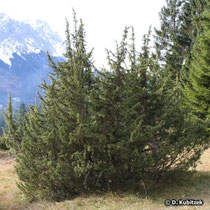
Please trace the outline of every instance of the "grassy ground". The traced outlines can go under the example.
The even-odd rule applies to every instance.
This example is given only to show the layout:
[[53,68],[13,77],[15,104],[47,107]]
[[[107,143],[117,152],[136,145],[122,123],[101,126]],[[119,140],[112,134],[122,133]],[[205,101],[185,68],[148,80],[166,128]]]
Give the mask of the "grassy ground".
[[[56,209],[63,210],[83,209],[92,210],[92,209],[111,210],[127,209],[132,210],[143,209],[147,210],[178,209],[188,209],[192,210],[197,209],[203,209],[210,210],[210,149],[203,154],[201,161],[203,163],[198,165],[196,174],[190,172],[177,176],[176,180],[172,181],[168,179],[157,185],[151,190],[151,186],[146,185],[144,192],[137,192],[117,193],[111,192],[104,194],[97,194],[89,196],[81,196],[71,200],[58,203],[52,203],[43,201],[39,202],[29,203],[25,200],[18,188],[15,186],[18,179],[14,171],[14,165],[15,163],[14,158],[9,157],[6,152],[0,151],[0,210],[22,210],[26,209],[35,210],[52,210]],[[204,202],[204,206],[200,207],[187,206],[183,207],[166,207],[163,202],[167,199],[202,199]]]

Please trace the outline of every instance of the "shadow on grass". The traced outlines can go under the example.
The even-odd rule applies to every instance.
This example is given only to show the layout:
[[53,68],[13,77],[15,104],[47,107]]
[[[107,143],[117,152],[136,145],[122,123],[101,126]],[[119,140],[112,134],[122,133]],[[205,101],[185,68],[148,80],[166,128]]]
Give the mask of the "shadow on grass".
[[[202,171],[196,171],[198,172],[192,171],[184,172],[178,171],[174,173],[169,172],[160,179],[158,183],[155,183],[153,180],[149,179],[139,182],[130,181],[126,183],[121,184],[121,186],[115,189],[110,190],[98,191],[94,191],[90,193],[86,193],[75,196],[64,200],[72,202],[78,202],[78,209],[82,202],[85,206],[89,200],[92,206],[92,203],[102,203],[99,205],[108,205],[108,203],[112,201],[117,203],[124,202],[123,205],[126,205],[126,203],[134,202],[135,203],[140,202],[145,199],[149,199],[153,203],[159,204],[163,204],[163,201],[167,199],[202,199],[206,203],[210,203],[210,172]],[[16,209],[24,209],[29,206],[33,205],[43,205],[35,202],[31,204],[25,201],[14,201],[14,203],[10,205],[4,206],[0,205],[0,209],[11,209],[15,206]],[[7,160],[6,152],[0,152],[0,160]]]
[[200,199],[205,200],[210,202],[210,172],[200,171],[190,171],[186,172],[180,172],[172,173],[170,172],[163,177],[161,179],[157,184],[151,180],[147,180],[142,183],[142,182],[134,184],[130,184],[126,191],[124,186],[123,191],[118,191],[118,195],[120,194],[125,196],[129,196],[135,195],[140,198],[145,199],[145,198],[155,201],[153,202],[163,203],[164,200],[169,199]]
[[91,196],[103,196],[107,194],[107,193],[111,193],[120,197],[131,196],[136,196],[143,199],[148,198],[153,200],[166,199],[178,199],[183,198],[188,199],[186,198],[193,199],[201,199],[205,197],[210,197],[210,172],[200,171],[189,171],[185,172],[179,171],[177,172],[169,172],[160,179],[158,183],[148,179],[144,181],[134,183],[133,181],[129,181],[121,186],[111,190],[99,191],[87,193],[79,195],[87,198]]

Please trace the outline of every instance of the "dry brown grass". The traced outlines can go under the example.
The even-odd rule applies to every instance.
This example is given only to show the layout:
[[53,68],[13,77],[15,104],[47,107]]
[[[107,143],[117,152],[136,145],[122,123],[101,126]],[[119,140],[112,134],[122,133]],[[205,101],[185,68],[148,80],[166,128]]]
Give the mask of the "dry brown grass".
[[0,151],[0,209],[20,209],[24,206],[21,203],[22,196],[21,195],[19,190],[16,185],[16,183],[18,180],[17,176],[15,173],[14,169],[15,161],[13,157],[9,157],[7,152]]
[[[0,210],[4,209],[7,210],[26,210],[24,209],[33,210],[73,210],[82,209],[93,210],[97,209],[106,210],[117,210],[121,209],[126,210],[134,210],[141,209],[145,210],[184,209],[188,209],[192,210],[197,209],[203,209],[210,210],[210,148],[202,155],[201,162],[203,162],[197,166],[197,172],[193,174],[191,173],[182,174],[174,181],[169,180],[170,178],[164,181],[151,190],[149,185],[146,185],[148,193],[147,197],[141,193],[136,192],[118,193],[109,192],[102,195],[98,194],[89,196],[81,196],[74,199],[58,203],[58,202],[53,203],[41,201],[39,202],[29,203],[26,201],[16,185],[18,179],[15,173],[14,168],[15,163],[14,158],[9,157],[7,153],[0,151]],[[203,207],[166,207],[163,203],[165,199],[203,199],[205,203]]]

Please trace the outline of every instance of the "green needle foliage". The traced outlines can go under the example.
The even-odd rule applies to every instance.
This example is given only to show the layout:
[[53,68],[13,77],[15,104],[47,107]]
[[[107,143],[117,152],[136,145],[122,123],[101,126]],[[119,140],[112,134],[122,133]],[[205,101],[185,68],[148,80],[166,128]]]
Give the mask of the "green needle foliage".
[[189,59],[187,65],[183,68],[188,70],[188,77],[184,85],[184,94],[193,111],[193,113],[202,119],[210,119],[210,56],[209,58],[210,50],[210,14],[209,10],[210,6],[208,2],[206,9],[200,16],[197,23],[200,29],[194,45],[191,52],[191,59]]
[[22,182],[19,186],[26,194],[30,198],[45,198],[59,200],[67,197],[83,190],[86,182],[91,176],[90,170],[92,166],[90,158],[88,154],[89,144],[92,144],[91,133],[88,125],[91,119],[89,112],[89,94],[92,88],[93,82],[93,65],[91,60],[92,52],[87,52],[86,48],[84,27],[82,21],[78,27],[76,18],[74,19],[75,27],[75,32],[71,35],[69,31],[68,22],[66,31],[67,39],[66,44],[67,48],[66,55],[67,61],[61,63],[55,64],[49,55],[50,65],[53,71],[49,76],[51,80],[51,85],[44,82],[41,86],[45,93],[44,97],[40,96],[42,106],[40,110],[37,106],[31,108],[26,123],[23,140],[22,148],[17,159],[17,172]]
[[26,106],[22,101],[17,111],[17,121],[18,125],[23,125],[25,116],[26,116],[27,110]]
[[7,126],[7,131],[4,127],[3,130],[2,142],[3,140],[8,148],[10,148],[14,150],[14,152],[17,152],[21,146],[22,137],[23,133],[22,131],[22,127],[21,125],[19,126],[17,122],[14,119],[13,109],[12,105],[11,94],[9,96],[9,100],[7,109],[6,110],[5,119]]
[[[86,47],[84,26],[82,21],[78,22],[74,13],[74,21],[75,27],[73,33],[70,33],[68,22],[66,32],[66,61],[55,63],[48,54],[49,62],[53,72],[49,73],[50,83],[43,82],[41,87],[44,91],[44,96],[39,95],[41,102],[40,106],[31,106],[23,125],[23,132],[20,150],[18,149],[16,170],[20,180],[19,187],[29,199],[50,199],[58,201],[86,192],[114,189],[121,187],[128,181],[137,184],[143,180],[150,178],[157,180],[166,172],[172,170],[186,170],[195,166],[203,151],[207,148],[208,142],[205,122],[194,116],[188,106],[183,103],[180,84],[174,79],[174,74],[169,65],[161,66],[162,59],[159,48],[153,52],[150,48],[150,39],[151,29],[143,39],[143,45],[140,53],[136,51],[134,29],[131,30],[131,43],[127,41],[129,36],[129,28],[125,28],[121,42],[116,44],[115,52],[107,50],[108,68],[96,70],[92,61],[92,51],[88,52]],[[11,99],[9,105],[10,112],[7,117],[12,123],[11,112]]]
[[186,57],[190,56],[190,51],[197,35],[197,27],[193,23],[193,19],[200,14],[203,10],[205,6],[206,0],[190,0],[186,1],[178,0],[166,0],[166,5],[161,9],[160,16],[160,22],[161,26],[159,30],[155,29],[156,46],[160,55],[161,62],[166,68],[172,72],[172,78],[175,80],[180,81],[180,73]]

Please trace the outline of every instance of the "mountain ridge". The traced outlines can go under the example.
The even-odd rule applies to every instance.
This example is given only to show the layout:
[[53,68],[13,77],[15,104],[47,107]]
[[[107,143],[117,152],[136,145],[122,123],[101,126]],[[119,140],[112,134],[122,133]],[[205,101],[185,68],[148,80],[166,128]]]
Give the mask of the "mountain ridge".
[[0,37],[0,59],[5,63],[11,65],[10,59],[13,53],[17,53],[19,55],[29,53],[38,53],[41,51],[49,51],[50,54],[54,56],[61,56],[63,52],[62,47],[62,41],[58,33],[52,31],[48,23],[40,20],[38,20],[33,24],[28,21],[23,21],[23,22],[15,20],[0,12],[0,33],[2,34]]
[[0,12],[0,82],[0,108],[7,106],[8,98],[8,94],[11,93],[12,95],[14,106],[18,105],[22,101],[27,104],[33,104],[36,97],[36,92],[40,89],[37,87],[43,79],[47,79],[47,72],[52,71],[48,65],[47,50],[55,61],[63,61],[63,42],[57,32],[52,31],[48,23],[40,20],[38,20],[33,23],[29,21],[18,21],[10,18],[6,15]]

